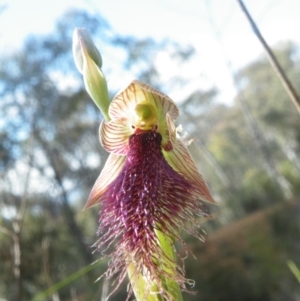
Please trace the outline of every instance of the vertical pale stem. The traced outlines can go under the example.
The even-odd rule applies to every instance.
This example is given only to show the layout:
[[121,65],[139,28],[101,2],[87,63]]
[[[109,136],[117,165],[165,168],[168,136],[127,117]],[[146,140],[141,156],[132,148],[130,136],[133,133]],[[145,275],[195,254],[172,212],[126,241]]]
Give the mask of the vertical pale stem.
[[[134,263],[135,262],[131,262],[127,269],[129,278],[137,301],[159,301],[163,300],[158,291],[157,285],[153,282],[149,283],[145,277],[138,272]],[[164,263],[163,258],[160,262],[163,270],[167,273],[173,273],[176,269],[176,258],[171,240],[164,235],[160,230],[155,230],[156,234],[158,238],[161,249],[164,254],[169,261]],[[162,282],[166,291],[170,297],[170,300],[175,301],[183,301],[181,290],[179,284],[175,280],[165,277],[162,280]]]
[[132,261],[127,268],[129,280],[130,280],[136,300],[139,301],[161,301],[161,299],[157,292],[158,292],[157,286],[153,283],[148,283],[146,279],[137,270],[135,265]]
[[[161,231],[157,230],[156,229],[156,234],[159,240],[160,245],[162,250],[167,257],[171,260],[167,263],[169,267],[163,267],[164,269],[167,273],[171,273],[176,270],[176,258],[171,240],[164,235]],[[183,301],[181,290],[179,285],[175,280],[171,279],[165,279],[166,290],[167,290],[169,294],[173,296],[173,300],[176,301]],[[164,264],[163,262],[160,263]]]

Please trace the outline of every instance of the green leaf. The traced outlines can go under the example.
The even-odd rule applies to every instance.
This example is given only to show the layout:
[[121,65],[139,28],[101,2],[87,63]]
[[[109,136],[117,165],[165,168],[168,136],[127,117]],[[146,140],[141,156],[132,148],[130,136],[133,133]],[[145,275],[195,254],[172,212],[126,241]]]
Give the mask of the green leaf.
[[43,292],[39,294],[29,301],[40,301],[44,300],[49,296],[60,289],[66,286],[70,283],[74,281],[95,268],[100,265],[100,261],[96,262],[96,263],[86,266],[72,274],[66,278],[59,282],[55,284],[54,285]]
[[292,272],[295,276],[299,283],[300,283],[300,271],[294,262],[289,260],[288,263],[287,261],[288,266]]

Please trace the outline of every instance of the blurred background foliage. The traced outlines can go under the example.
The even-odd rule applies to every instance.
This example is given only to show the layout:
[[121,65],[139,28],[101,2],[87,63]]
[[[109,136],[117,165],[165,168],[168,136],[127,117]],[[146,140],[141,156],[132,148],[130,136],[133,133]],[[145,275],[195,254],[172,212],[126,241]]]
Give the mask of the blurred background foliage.
[[[96,240],[98,214],[95,208],[82,212],[85,201],[107,157],[98,140],[98,129],[102,116],[85,91],[81,75],[75,70],[71,50],[71,38],[74,27],[85,27],[101,46],[121,54],[123,62],[120,68],[126,72],[134,72],[136,78],[168,93],[173,86],[182,87],[189,81],[188,75],[174,74],[172,78],[166,78],[155,62],[158,54],[166,52],[174,64],[181,65],[193,60],[194,50],[192,46],[180,45],[169,40],[159,42],[149,39],[141,40],[131,36],[118,36],[100,16],[74,10],[66,13],[59,19],[53,34],[28,37],[22,49],[0,58],[0,177],[0,300],[32,300],[50,287],[97,260],[101,254],[93,254],[91,246]],[[186,263],[187,276],[195,280],[194,294],[184,294],[185,300],[220,301],[300,300],[300,285],[288,267],[288,259],[300,266],[300,204],[300,118],[266,59],[263,55],[234,75],[237,91],[236,97],[230,105],[216,101],[217,88],[205,91],[195,90],[180,104],[181,116],[178,122],[195,142],[191,147],[191,151],[219,206],[212,211],[213,219],[203,221],[203,228],[209,233],[205,244],[186,236],[188,243],[197,260],[190,256]],[[43,299],[34,300],[103,300],[111,284],[104,281],[94,282],[105,270],[107,262],[103,260],[92,270]],[[299,93],[300,67],[299,47],[288,41],[274,47],[277,57]],[[126,300],[126,283],[109,300]],[[114,70],[107,66],[106,75],[109,79]],[[112,97],[117,91],[111,90]]]

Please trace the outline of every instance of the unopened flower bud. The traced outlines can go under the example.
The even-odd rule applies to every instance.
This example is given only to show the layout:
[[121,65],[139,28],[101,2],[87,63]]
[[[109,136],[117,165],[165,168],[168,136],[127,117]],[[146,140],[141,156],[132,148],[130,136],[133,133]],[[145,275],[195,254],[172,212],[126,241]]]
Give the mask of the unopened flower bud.
[[106,120],[110,119],[108,112],[110,101],[108,93],[107,85],[105,77],[101,69],[102,61],[101,56],[88,33],[85,29],[80,29],[76,28],[73,35],[73,53],[75,62],[77,67],[79,71],[83,76],[86,89],[89,94],[104,116]]
[[72,48],[73,52],[73,55],[76,66],[80,73],[82,73],[83,67],[83,56],[81,47],[81,43],[84,44],[87,50],[89,56],[100,69],[102,66],[102,58],[100,53],[93,42],[88,32],[83,28],[75,28],[73,35],[73,44]]

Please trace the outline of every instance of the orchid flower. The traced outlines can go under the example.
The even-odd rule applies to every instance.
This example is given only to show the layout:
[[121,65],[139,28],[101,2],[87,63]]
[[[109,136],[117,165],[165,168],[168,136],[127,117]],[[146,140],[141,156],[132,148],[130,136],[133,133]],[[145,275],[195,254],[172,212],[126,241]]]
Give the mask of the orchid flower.
[[199,217],[208,215],[202,207],[202,201],[213,203],[215,202],[185,144],[180,137],[174,123],[179,114],[178,108],[170,98],[147,84],[134,80],[114,97],[109,106],[106,120],[102,121],[99,131],[101,144],[110,154],[100,174],[93,187],[84,209],[100,204],[99,223],[98,235],[99,239],[95,245],[97,249],[106,250],[111,257],[108,269],[105,275],[108,279],[118,275],[116,289],[120,284],[128,272],[133,292],[138,300],[182,300],[180,289],[186,290],[186,285],[191,283],[185,277],[184,269],[177,263],[174,252],[174,244],[177,240],[184,245],[179,233],[184,230],[201,239],[201,234],[194,230]]

